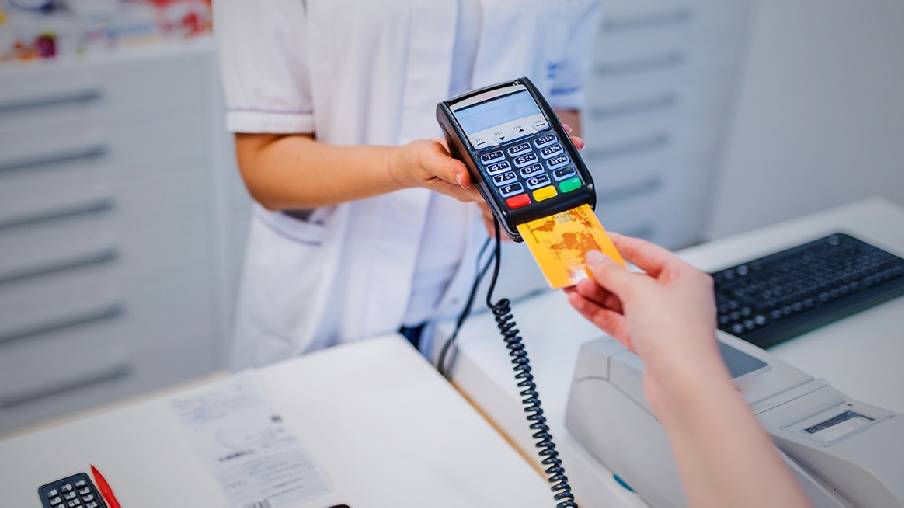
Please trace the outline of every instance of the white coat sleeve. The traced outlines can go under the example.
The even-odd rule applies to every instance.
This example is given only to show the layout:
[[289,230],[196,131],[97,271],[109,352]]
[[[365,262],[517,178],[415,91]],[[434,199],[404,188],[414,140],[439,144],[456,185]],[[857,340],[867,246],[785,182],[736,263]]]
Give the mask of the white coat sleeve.
[[548,99],[553,107],[559,109],[582,109],[584,102],[584,84],[589,71],[600,22],[600,6],[598,0],[570,0],[579,5],[570,12],[569,37],[564,59],[558,64],[549,94]]
[[227,129],[233,132],[252,133],[306,133],[314,131],[312,106],[305,40],[306,16],[303,0],[215,0],[214,5],[214,31],[217,42],[220,67],[227,108],[226,119]]

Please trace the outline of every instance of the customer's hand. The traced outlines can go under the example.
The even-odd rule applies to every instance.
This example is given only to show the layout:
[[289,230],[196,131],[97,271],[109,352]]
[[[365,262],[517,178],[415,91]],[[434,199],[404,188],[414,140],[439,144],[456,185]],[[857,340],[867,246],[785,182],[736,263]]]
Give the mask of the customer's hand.
[[438,140],[416,140],[392,150],[387,158],[387,169],[394,180],[403,187],[421,187],[445,194],[464,202],[480,202],[482,198],[474,186],[467,169],[463,163],[451,157],[444,143]]
[[687,388],[688,375],[704,375],[714,382],[728,381],[727,372],[722,364],[715,338],[715,312],[712,279],[661,247],[643,240],[612,234],[612,239],[624,258],[647,273],[631,272],[596,251],[588,253],[586,260],[593,277],[567,290],[570,304],[586,318],[640,356],[645,368],[644,384],[648,399],[658,416],[669,410],[669,390]]

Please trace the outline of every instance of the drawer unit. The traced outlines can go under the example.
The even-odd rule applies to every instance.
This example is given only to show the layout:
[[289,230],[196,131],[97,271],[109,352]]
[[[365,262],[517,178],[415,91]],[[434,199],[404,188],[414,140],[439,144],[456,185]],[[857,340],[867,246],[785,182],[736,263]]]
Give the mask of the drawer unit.
[[188,47],[127,50],[103,57],[0,68],[0,387],[0,435],[26,424],[204,375],[221,367],[232,318],[222,306],[234,299],[220,293],[235,286],[236,273],[222,264],[240,257],[238,253],[221,253],[220,248],[242,249],[241,243],[227,240],[225,211],[237,216],[236,194],[222,185],[221,171],[235,171],[223,123],[223,106],[211,93],[216,78],[215,54],[209,40]]
[[742,60],[750,2],[724,2],[713,0],[614,0],[607,3],[588,84],[584,137],[587,145],[584,155],[597,183],[600,211],[608,228],[628,233],[635,232],[671,247],[681,247],[700,239],[713,185],[714,173],[737,87],[738,62]]

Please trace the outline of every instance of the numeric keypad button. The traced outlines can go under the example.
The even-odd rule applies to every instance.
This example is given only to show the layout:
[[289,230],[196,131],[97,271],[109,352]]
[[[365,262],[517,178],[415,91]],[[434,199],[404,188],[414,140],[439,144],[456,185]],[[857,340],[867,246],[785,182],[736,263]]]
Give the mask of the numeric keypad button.
[[557,142],[557,136],[550,134],[539,136],[534,139],[534,143],[537,148],[542,148]]
[[513,171],[508,172],[493,176],[493,183],[498,187],[517,181],[517,177]]
[[538,162],[538,156],[534,153],[523,154],[512,159],[512,161],[516,167],[521,168],[537,162]]
[[524,192],[524,189],[521,183],[515,183],[505,185],[499,188],[500,195],[505,198],[513,196]]
[[553,170],[566,166],[570,162],[568,157],[564,154],[554,156],[547,160],[547,164],[549,168]]
[[504,160],[502,161],[485,166],[486,171],[490,176],[505,172],[511,169],[511,164],[507,161]]
[[547,159],[563,152],[563,148],[561,144],[556,143],[552,145],[544,147],[540,149],[540,155],[545,159]]
[[504,155],[501,149],[495,151],[481,154],[480,157],[481,163],[485,164],[490,164],[504,159]]
[[529,166],[520,169],[519,171],[520,175],[524,178],[528,178],[539,175],[544,173],[544,169],[542,165],[538,163],[539,164],[533,164]]
[[564,168],[557,169],[553,171],[553,176],[556,181],[561,181],[566,179],[576,174],[574,167],[569,166]]
[[526,182],[527,187],[532,190],[540,188],[546,186],[550,184],[550,179],[548,175],[545,174],[527,179]]
[[525,143],[520,143],[511,147],[507,149],[509,155],[513,157],[531,151],[530,143],[524,142]]

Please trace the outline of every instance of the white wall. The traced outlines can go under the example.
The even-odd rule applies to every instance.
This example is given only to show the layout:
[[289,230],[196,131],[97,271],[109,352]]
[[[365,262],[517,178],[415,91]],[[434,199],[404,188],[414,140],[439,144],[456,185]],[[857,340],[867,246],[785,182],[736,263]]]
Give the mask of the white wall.
[[904,0],[760,0],[754,12],[749,51],[742,79],[735,119],[723,159],[723,168],[708,230],[709,237],[719,237],[878,194],[904,205]]

